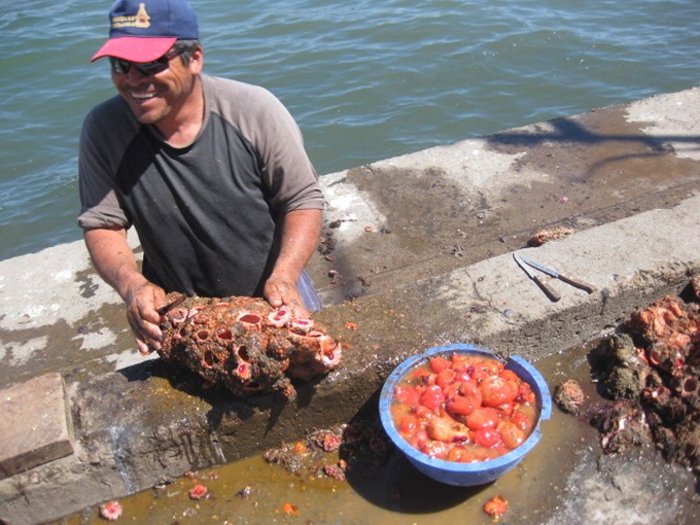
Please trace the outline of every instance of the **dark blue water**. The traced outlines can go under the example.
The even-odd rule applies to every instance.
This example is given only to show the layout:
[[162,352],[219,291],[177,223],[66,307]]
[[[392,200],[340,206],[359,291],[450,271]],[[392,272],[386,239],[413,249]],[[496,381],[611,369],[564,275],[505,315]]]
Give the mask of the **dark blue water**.
[[[700,0],[658,1],[654,0],[578,2],[564,0],[476,1],[440,0],[428,2],[401,0],[347,2],[302,0],[276,2],[192,0],[199,17],[207,72],[264,85],[282,98],[301,126],[310,156],[321,175],[402,154],[547,119],[696,86],[700,81]],[[108,2],[30,0],[6,3],[0,11],[0,75],[0,260],[81,238],[74,220],[78,210],[76,186],[77,139],[83,116],[95,103],[113,94],[106,62],[90,63],[89,58],[106,37]]]

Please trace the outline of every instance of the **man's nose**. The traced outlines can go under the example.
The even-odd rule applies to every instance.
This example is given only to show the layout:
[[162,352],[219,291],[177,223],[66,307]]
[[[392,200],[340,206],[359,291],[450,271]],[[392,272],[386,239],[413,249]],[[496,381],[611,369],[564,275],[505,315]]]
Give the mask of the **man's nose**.
[[126,79],[130,84],[135,85],[143,81],[143,79],[150,75],[146,75],[137,68],[135,64],[132,64],[126,74]]

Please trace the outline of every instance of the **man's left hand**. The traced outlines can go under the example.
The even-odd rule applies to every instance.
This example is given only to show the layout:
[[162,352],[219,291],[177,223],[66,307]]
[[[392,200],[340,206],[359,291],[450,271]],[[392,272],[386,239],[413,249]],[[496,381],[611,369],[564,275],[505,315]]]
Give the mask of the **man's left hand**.
[[296,288],[296,284],[283,277],[272,275],[265,284],[263,293],[267,301],[275,308],[285,305],[291,308],[292,317],[302,319],[309,318],[310,314],[306,308]]

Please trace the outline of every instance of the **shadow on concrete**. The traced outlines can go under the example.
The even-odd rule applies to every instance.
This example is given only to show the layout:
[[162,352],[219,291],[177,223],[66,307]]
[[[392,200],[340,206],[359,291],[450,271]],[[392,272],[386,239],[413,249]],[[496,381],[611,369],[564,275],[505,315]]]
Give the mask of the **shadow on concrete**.
[[[595,154],[591,150],[590,162],[585,171],[587,175],[599,172],[608,165],[636,160],[650,160],[674,154],[673,143],[696,144],[698,146],[685,151],[700,151],[700,135],[651,135],[640,133],[629,134],[597,133],[592,131],[587,127],[574,119],[564,117],[547,121],[554,131],[534,131],[530,128],[520,131],[507,131],[487,137],[487,143],[493,147],[517,147],[532,150],[538,146],[546,144],[551,146],[573,144],[590,147],[615,144],[626,143],[632,147],[640,148],[632,151],[623,151],[619,154],[614,155],[604,154]],[[620,151],[617,149],[609,151]]]
[[126,367],[117,370],[117,372],[125,378],[128,382],[139,381],[144,381],[153,375],[152,372],[154,361],[150,360],[139,363]]
[[572,119],[563,117],[546,122],[554,128],[554,131],[539,132],[525,131],[508,131],[494,134],[488,137],[487,143],[496,145],[500,144],[530,148],[534,147],[545,142],[553,142],[578,143],[588,145],[611,141],[620,142],[633,142],[641,144],[661,154],[669,153],[669,142],[697,143],[700,151],[700,136],[674,135],[656,135],[652,136],[643,134],[602,134],[589,131],[586,127]]
[[171,388],[191,397],[199,398],[211,407],[206,416],[209,429],[216,432],[228,418],[245,421],[254,417],[256,413],[264,413],[269,416],[265,425],[265,433],[269,432],[277,425],[284,410],[291,402],[297,410],[306,408],[312,401],[322,377],[305,382],[294,382],[298,397],[293,401],[288,401],[281,393],[268,393],[252,394],[246,397],[237,396],[222,386],[207,387],[203,379],[193,372],[159,358],[123,368],[118,371],[127,381],[145,381],[154,376],[167,381]]

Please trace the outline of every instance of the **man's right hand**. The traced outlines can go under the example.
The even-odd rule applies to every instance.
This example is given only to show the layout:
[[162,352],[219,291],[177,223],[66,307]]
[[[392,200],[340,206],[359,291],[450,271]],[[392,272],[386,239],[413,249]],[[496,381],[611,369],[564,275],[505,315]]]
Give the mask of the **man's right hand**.
[[147,280],[140,272],[132,251],[127,241],[126,231],[122,228],[97,228],[84,231],[85,242],[96,270],[105,281],[115,289],[125,302],[127,310],[127,319],[135,335],[139,351],[145,354],[159,348],[162,335],[159,327],[161,317],[157,309],[165,305],[166,295],[163,289]]
[[166,295],[163,289],[147,281],[137,286],[128,291],[125,298],[127,319],[135,336],[139,351],[144,355],[161,348],[162,333],[159,326],[163,318],[157,309],[166,304]]

